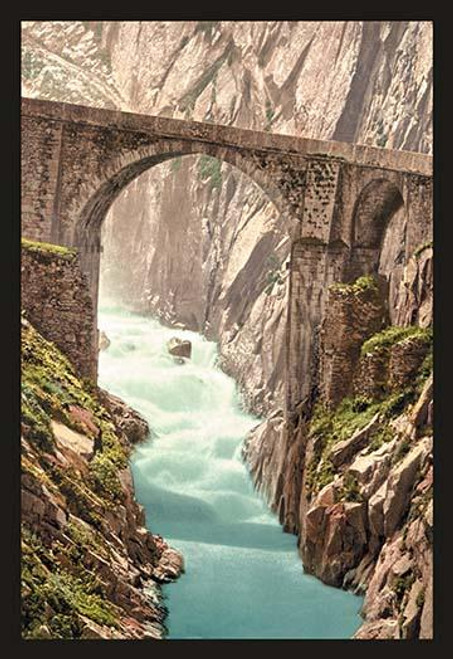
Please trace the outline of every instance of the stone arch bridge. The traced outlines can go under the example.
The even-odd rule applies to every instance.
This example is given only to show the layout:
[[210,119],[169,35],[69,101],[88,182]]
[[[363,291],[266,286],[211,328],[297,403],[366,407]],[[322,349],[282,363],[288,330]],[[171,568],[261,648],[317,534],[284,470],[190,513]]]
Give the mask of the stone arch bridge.
[[22,235],[30,239],[78,247],[82,269],[88,277],[94,311],[97,307],[101,225],[112,202],[132,180],[151,167],[174,157],[192,154],[205,154],[227,162],[248,175],[274,203],[287,227],[291,239],[290,284],[287,329],[287,409],[290,413],[310,391],[310,372],[317,328],[322,320],[327,286],[336,281],[349,281],[361,275],[376,272],[387,226],[394,216],[404,229],[404,253],[398,256],[405,262],[419,245],[432,239],[432,158],[426,155],[239,129],[233,127],[143,115],[23,98],[21,111],[22,181]]

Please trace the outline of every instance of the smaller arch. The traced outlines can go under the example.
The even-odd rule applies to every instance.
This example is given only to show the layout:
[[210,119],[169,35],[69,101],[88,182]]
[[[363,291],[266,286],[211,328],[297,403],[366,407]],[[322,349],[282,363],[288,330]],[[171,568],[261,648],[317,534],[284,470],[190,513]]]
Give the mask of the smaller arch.
[[401,213],[405,213],[404,199],[400,189],[397,184],[385,178],[376,178],[367,183],[360,193],[355,203],[352,215],[350,242],[351,246],[349,260],[346,269],[346,280],[351,281],[363,275],[377,274],[379,271],[387,277],[388,273],[380,265],[382,249],[388,234],[388,229],[391,224],[395,229],[395,224],[401,224],[401,232],[405,233],[405,223]]
[[388,224],[397,211],[404,206],[404,199],[397,185],[386,179],[380,178],[369,182],[361,192],[354,206],[352,225],[352,246],[373,249],[380,249]]

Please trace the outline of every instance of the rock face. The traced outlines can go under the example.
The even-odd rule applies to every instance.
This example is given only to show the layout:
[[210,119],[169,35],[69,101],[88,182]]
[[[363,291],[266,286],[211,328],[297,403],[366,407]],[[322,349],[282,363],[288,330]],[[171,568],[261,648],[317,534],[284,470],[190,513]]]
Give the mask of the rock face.
[[386,282],[379,279],[379,287],[373,278],[362,277],[354,286],[336,285],[331,287],[328,307],[320,335],[320,393],[324,400],[335,406],[345,397],[351,393],[353,377],[359,359],[361,346],[364,340],[376,333],[385,325],[388,317]]
[[[271,506],[279,512],[284,528],[297,533],[304,569],[331,585],[349,588],[366,594],[363,612],[365,621],[355,638],[432,638],[432,395],[431,331],[417,326],[401,327],[389,326],[369,336],[369,314],[344,313],[359,288],[356,283],[341,286],[342,304],[338,299],[338,287],[333,287],[333,304],[329,300],[325,321],[320,331],[319,391],[310,405],[300,409],[297,425],[286,425],[283,416],[271,418],[250,433],[244,447],[244,456],[256,485],[267,497]],[[343,360],[352,345],[355,351],[341,380],[341,370],[332,368],[332,363]],[[383,318],[371,330],[382,327]]]
[[173,580],[183,571],[182,557],[161,538],[146,531],[143,509],[135,502],[132,478],[127,459],[133,442],[143,440],[149,432],[146,422],[122,401],[104,392],[88,391],[77,378],[69,362],[52,343],[45,341],[27,321],[22,322],[22,535],[22,636],[27,639],[45,638],[60,639],[159,639],[165,635],[165,614],[159,584]]
[[190,358],[192,351],[192,343],[188,340],[183,340],[173,337],[168,341],[167,346],[168,352],[175,357],[179,357]]
[[397,295],[397,300],[395,304],[396,311],[394,323],[400,325],[416,324],[424,328],[428,327],[433,321],[433,248],[431,243],[421,245],[418,251],[408,262]]
[[101,331],[99,335],[98,348],[101,352],[101,350],[105,350],[110,346],[111,342],[109,338],[107,336],[104,331]]

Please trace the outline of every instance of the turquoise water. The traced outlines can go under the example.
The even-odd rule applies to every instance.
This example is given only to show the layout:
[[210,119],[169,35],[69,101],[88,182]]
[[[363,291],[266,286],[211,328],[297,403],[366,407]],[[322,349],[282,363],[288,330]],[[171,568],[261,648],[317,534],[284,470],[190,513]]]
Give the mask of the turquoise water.
[[[192,332],[166,329],[155,320],[106,306],[100,311],[99,325],[113,342],[107,350],[100,353],[99,384],[122,398],[148,419],[153,437],[134,451],[132,465],[137,499],[145,508],[150,530],[163,536],[184,555],[186,572],[177,582],[164,587],[169,613],[167,621],[170,639],[349,639],[362,622],[359,613],[363,598],[323,585],[319,580],[304,574],[297,552],[295,536],[283,533],[275,517],[255,492],[239,455],[244,435],[260,421],[241,410],[234,381],[215,367],[217,345]],[[190,339],[193,345],[192,358],[181,366],[166,352],[166,343],[171,336]]]

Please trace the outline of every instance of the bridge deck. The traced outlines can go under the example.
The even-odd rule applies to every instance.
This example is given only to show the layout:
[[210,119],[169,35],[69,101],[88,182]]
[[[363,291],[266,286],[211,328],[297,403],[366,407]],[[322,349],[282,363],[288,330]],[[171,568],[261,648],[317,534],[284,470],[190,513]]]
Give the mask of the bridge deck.
[[139,114],[29,98],[23,97],[21,111],[23,116],[33,116],[71,123],[81,123],[94,126],[113,127],[119,130],[139,132],[164,137],[206,142],[220,145],[266,152],[280,152],[325,157],[341,158],[352,164],[418,173],[427,176],[432,176],[432,156],[415,152],[391,150],[368,146],[340,142],[311,139],[283,134],[276,134],[239,128],[230,126]]

